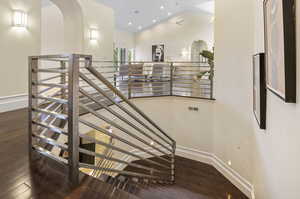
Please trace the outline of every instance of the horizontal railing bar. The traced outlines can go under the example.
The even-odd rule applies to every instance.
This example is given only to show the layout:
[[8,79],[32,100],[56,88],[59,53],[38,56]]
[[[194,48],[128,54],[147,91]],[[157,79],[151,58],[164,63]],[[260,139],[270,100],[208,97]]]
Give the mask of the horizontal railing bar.
[[[197,74],[176,74],[178,75],[173,75],[173,77],[183,77],[188,76],[186,77],[193,76],[197,76]],[[208,77],[211,75],[202,75],[202,77]]]
[[206,63],[208,62],[196,61],[169,61],[161,62],[145,61],[133,61],[127,62],[129,61],[123,62],[119,61],[105,60],[93,60],[94,63],[114,63],[118,64],[133,63],[146,63],[161,64],[177,63]]
[[[185,90],[187,91],[179,90],[173,90],[173,92],[178,92],[189,93],[193,93],[193,91]],[[200,95],[211,94],[210,92],[201,92]]]
[[[173,88],[185,88],[192,89],[205,90],[209,89],[209,90],[212,88],[208,88],[202,87],[204,88],[198,88],[194,86],[189,87],[181,86],[173,86]],[[201,85],[200,84],[200,86],[201,86]]]
[[64,99],[56,98],[52,97],[40,96],[33,96],[33,98],[44,100],[52,102],[54,102],[62,104],[68,104],[68,101]]
[[48,123],[42,122],[32,121],[33,124],[40,126],[56,133],[63,134],[68,136],[68,132],[63,129],[62,129],[51,124],[46,124]]
[[[81,74],[80,73],[80,77],[85,80],[91,85],[99,92],[108,99],[119,108],[127,114],[133,118],[142,125],[154,134],[167,143],[172,146],[172,143],[169,142],[165,139],[159,135],[154,131],[147,125],[137,117],[121,105],[120,104],[115,102],[111,97],[104,92],[94,83],[88,79],[85,75]],[[99,77],[103,78],[102,79],[102,81],[104,81],[106,86],[112,90],[121,100],[126,102],[127,104],[130,103],[131,103],[130,107],[135,107],[135,105],[134,105],[126,99],[120,91],[112,86],[107,80],[100,75]],[[137,106],[134,110],[138,110]],[[98,74],[96,70],[96,74]],[[149,117],[148,120],[150,121]],[[152,125],[154,126],[153,123]]]
[[[123,94],[112,85],[98,72],[93,68],[92,67],[88,67],[88,68],[92,74],[93,74],[99,79],[109,88],[114,91],[115,94],[117,95],[132,108],[145,119],[157,129],[172,142],[173,146],[175,144],[175,140],[173,139],[167,134],[154,122],[145,114],[136,106],[132,103],[125,97],[124,98]],[[165,141],[167,141],[160,136],[159,137]]]
[[[44,97],[51,98],[55,98],[57,95],[61,95],[61,91],[60,89],[56,91],[55,92],[48,96],[39,95],[39,93],[37,96],[33,95],[32,97],[38,99],[39,96]],[[37,105],[39,106],[43,106],[44,104],[48,104],[50,102],[55,102],[57,101],[53,101],[45,99],[40,98],[41,101],[42,99],[42,102]],[[61,102],[56,102],[59,103]]]
[[[44,93],[51,90],[52,89],[58,88],[54,86],[50,86],[38,92],[39,96],[40,95]],[[61,88],[58,89],[65,90],[67,89]]]
[[119,170],[107,168],[103,168],[99,167],[99,168],[93,165],[83,164],[84,163],[79,163],[79,167],[84,168],[90,169],[99,170],[107,171],[117,173],[123,175],[139,177],[149,178],[151,179],[155,179],[166,180],[166,179],[156,176],[149,175],[133,172],[126,171],[122,170]]
[[68,70],[60,69],[36,69],[38,70],[34,70],[33,72],[40,73],[62,73],[63,74],[68,73]]
[[[48,110],[54,106],[55,105],[57,105],[57,103],[51,103],[51,104],[47,106],[44,110]],[[43,119],[38,121],[40,122],[44,122],[48,120],[51,116],[52,115],[48,115],[44,118],[41,118]],[[57,112],[62,106],[62,104],[60,104],[52,111]],[[37,117],[37,118],[34,119],[39,119],[39,118],[42,114],[43,113],[39,113]],[[49,124],[53,124],[51,123],[54,122],[56,118],[53,119],[53,120],[49,122]],[[42,134],[44,133],[44,129],[41,133]]]
[[167,85],[162,85],[160,86],[140,86],[142,87],[134,86],[130,88],[132,89],[145,89],[158,88],[165,88],[166,86]]
[[150,90],[146,91],[141,91],[136,90],[132,91],[133,95],[135,93],[153,93],[158,92],[162,93],[163,91],[163,93],[168,92],[170,92],[170,90],[156,90],[148,91]]
[[[94,98],[84,91],[85,90],[80,89],[80,92],[92,100],[96,103],[101,106],[106,110],[108,111],[115,116],[136,130],[143,135],[148,138],[152,141],[158,144],[168,150],[171,151],[168,147],[165,146],[157,140],[153,138],[153,137],[149,135],[140,128],[125,118],[123,117],[118,113],[106,105],[103,104],[99,102]],[[142,139],[137,136],[133,134],[129,135],[131,136],[143,143],[164,154],[167,155],[168,155],[167,153],[148,143]]]
[[[168,83],[169,85],[170,81],[168,78],[168,80],[160,81],[155,81],[141,82],[130,82],[130,84],[136,84],[134,85],[142,84],[140,85],[149,84],[164,83],[167,84]],[[160,80],[162,79],[158,79],[156,80]]]
[[153,168],[141,165],[135,163],[127,162],[126,161],[111,157],[94,152],[81,148],[79,148],[79,151],[84,154],[101,158],[106,160],[116,162],[138,168],[150,171],[154,171],[158,173],[163,173],[168,174],[168,172],[163,171]]
[[45,79],[39,80],[39,82],[43,82],[48,81],[59,78],[63,77],[61,75],[57,75],[57,76],[50,77]]
[[172,63],[174,64],[174,68],[180,68],[193,67],[194,69],[194,67],[198,68],[205,67],[206,68],[210,67],[209,64],[205,63],[201,63],[204,64],[208,64],[206,65],[200,65],[196,66],[192,65],[175,65],[178,63]]
[[43,135],[38,135],[34,133],[32,133],[32,137],[36,138],[43,142],[54,146],[59,147],[59,148],[67,151],[68,150],[68,146],[64,144],[59,143],[55,140],[50,138]]
[[149,159],[145,158],[142,157],[142,156],[132,153],[110,144],[108,144],[99,140],[96,140],[96,139],[89,136],[85,135],[81,133],[80,134],[79,136],[82,138],[95,143],[96,144],[101,145],[120,152],[131,156],[139,159],[140,160],[162,167],[166,169],[171,169],[171,168],[159,163]]
[[[147,146],[151,146],[151,145],[147,143],[147,142],[135,135],[130,132],[121,126],[111,120],[110,120],[106,118],[89,108],[84,105],[81,104],[80,107],[84,108],[84,109],[98,118],[104,121],[118,129],[130,136],[147,145]],[[166,159],[156,155],[153,153],[149,151],[148,151],[141,147],[128,141],[121,137],[114,134],[109,133],[108,131],[104,131],[103,133],[124,143],[130,146],[138,149],[142,151],[169,163],[171,163],[170,161]],[[101,132],[102,132],[103,129],[91,123],[84,120],[80,119],[80,123],[81,122],[86,125]],[[166,154],[160,150],[156,149],[157,150],[164,154]]]
[[37,82],[33,82],[34,85],[41,86],[52,87],[56,87],[60,88],[67,89],[68,86],[64,84],[60,84],[50,83]]
[[56,156],[49,151],[48,151],[41,147],[36,145],[35,145],[31,147],[33,148],[32,149],[37,152],[57,162],[65,166],[67,166],[68,162],[69,161],[61,157]]
[[185,69],[179,69],[177,68],[173,71],[176,72],[180,71],[187,72],[210,72],[210,70],[206,71],[200,70],[193,69],[195,70]]
[[[160,79],[162,78],[144,78],[134,79],[130,79],[132,84],[134,81],[134,80],[139,80],[144,82],[139,82],[137,81],[137,83],[147,83],[152,81],[146,81],[149,80],[157,80],[163,82],[169,82],[171,78],[169,77],[165,79],[164,78]],[[153,81],[156,82],[158,81]]]
[[135,96],[131,97],[135,99],[142,98],[148,98],[152,97],[150,98],[154,97],[152,98],[159,97],[169,97],[172,95],[168,94],[161,94],[157,95],[154,95],[156,96],[151,95],[147,95]]
[[37,112],[42,113],[53,116],[59,119],[65,120],[69,117],[68,116],[64,114],[60,114],[56,112],[46,110],[37,108],[33,108],[33,111]]

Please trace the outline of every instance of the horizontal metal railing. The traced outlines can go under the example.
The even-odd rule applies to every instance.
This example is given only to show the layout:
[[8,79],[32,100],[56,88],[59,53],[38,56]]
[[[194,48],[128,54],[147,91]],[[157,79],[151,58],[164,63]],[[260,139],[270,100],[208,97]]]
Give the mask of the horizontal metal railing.
[[213,91],[214,87],[214,67],[205,59],[201,62],[165,62],[161,63],[153,62],[127,62],[123,63],[110,61],[92,61],[93,68],[99,72],[112,84],[128,98],[152,97],[165,96],[177,96],[197,98],[208,99],[214,99]]
[[[161,128],[141,110],[128,99],[132,97],[138,97],[135,86],[142,78],[154,82],[156,78],[171,81],[170,76],[166,78],[155,75],[137,74],[132,67],[129,77],[120,76],[121,69],[116,68],[113,73],[109,67],[100,68],[95,66],[91,56],[71,54],[73,55],[41,56],[30,57],[29,62],[29,138],[30,158],[33,152],[52,159],[66,166],[69,172],[69,179],[75,185],[79,183],[79,171],[85,172],[94,177],[100,177],[102,173],[114,176],[122,175],[128,177],[136,177],[163,182],[174,182],[175,178],[174,173],[175,166],[174,161],[175,156],[176,142]],[[133,172],[126,169],[130,167],[137,169]],[[130,89],[126,94],[123,86]],[[140,66],[132,66],[141,70]],[[110,126],[109,130],[102,126]],[[137,160],[144,162],[135,162]]]

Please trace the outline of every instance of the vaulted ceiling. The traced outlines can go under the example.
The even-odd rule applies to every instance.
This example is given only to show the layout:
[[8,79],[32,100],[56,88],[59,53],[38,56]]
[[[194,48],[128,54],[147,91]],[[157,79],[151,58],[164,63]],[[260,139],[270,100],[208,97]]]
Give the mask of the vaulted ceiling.
[[96,0],[99,2],[114,9],[115,10],[116,24],[116,28],[127,30],[132,32],[136,32],[141,31],[155,24],[165,20],[182,12],[192,10],[194,11],[197,10],[214,14],[214,0]]

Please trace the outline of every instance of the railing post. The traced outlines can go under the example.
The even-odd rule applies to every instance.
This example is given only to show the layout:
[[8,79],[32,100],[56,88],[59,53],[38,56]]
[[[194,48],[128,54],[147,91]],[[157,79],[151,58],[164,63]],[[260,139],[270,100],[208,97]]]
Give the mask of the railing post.
[[131,74],[132,70],[131,66],[132,68],[131,61],[128,66],[128,99],[131,99],[132,97],[132,89],[131,78],[132,72]]
[[117,88],[117,76],[118,75],[114,74],[114,81],[113,79],[114,83],[115,88]]
[[33,57],[29,57],[29,95],[28,114],[29,118],[28,119],[28,137],[29,157],[30,163],[32,159],[32,133],[36,131],[37,131],[37,129],[36,125],[32,125],[32,121],[33,119],[36,115],[37,114],[33,112],[32,109],[37,107],[38,103],[36,98],[33,98],[33,96],[37,96],[38,92],[38,88],[36,84],[35,84],[38,80],[38,76],[37,72],[38,66],[38,58]]
[[170,96],[173,96],[173,76],[174,68],[174,64],[175,63],[171,62],[170,69]]
[[171,182],[174,183],[175,183],[175,158],[176,148],[176,144],[174,141],[172,148],[171,163],[172,161],[171,166]]
[[210,88],[211,86],[210,91],[210,99],[214,99],[214,64],[212,61],[210,68]]
[[[67,74],[63,73],[61,75],[60,81],[62,85],[65,85],[67,83],[66,80],[66,75]],[[61,89],[61,99],[66,99],[66,89]],[[64,61],[60,61],[61,69],[61,70],[65,70],[66,68],[66,62]],[[66,113],[65,112],[67,109],[66,105],[63,105],[62,108],[62,113]]]
[[69,133],[68,140],[68,151],[69,179],[73,186],[77,186],[79,183],[79,62],[80,56],[74,54],[69,56],[68,65],[68,135]]

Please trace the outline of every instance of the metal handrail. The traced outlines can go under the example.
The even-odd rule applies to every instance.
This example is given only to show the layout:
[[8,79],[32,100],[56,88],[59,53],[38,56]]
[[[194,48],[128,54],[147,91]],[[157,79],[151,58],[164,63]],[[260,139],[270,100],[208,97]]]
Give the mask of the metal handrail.
[[[166,133],[152,120],[142,111],[135,105],[131,102],[117,89],[105,78],[96,70],[91,66],[88,66],[88,70],[96,77],[101,80],[103,84],[104,84],[110,89],[119,97],[125,102],[138,113],[150,123],[156,128],[165,136],[171,141],[174,143],[172,144],[176,143],[174,139],[173,139]],[[158,135],[158,137],[159,137],[164,140],[165,139]]]
[[[175,182],[175,159],[176,141],[145,113],[129,99],[141,96],[185,96],[194,89],[211,96],[206,99],[212,99],[213,77],[211,79],[213,72],[210,68],[209,75],[204,74],[210,78],[196,83],[189,82],[199,72],[208,71],[207,62],[167,62],[163,63],[143,62],[137,62],[121,63],[105,61],[106,62],[93,61],[91,56],[72,54],[71,55],[45,56],[38,56],[30,57],[30,94],[29,98],[30,108],[30,138],[29,142],[30,150],[55,160],[67,166],[69,170],[69,178],[73,185],[79,184],[79,168],[93,169],[92,176],[97,177],[103,173],[110,175],[123,175],[129,177],[135,176],[155,181]],[[85,134],[79,127],[83,125],[97,134],[101,133],[109,137],[109,143]],[[102,153],[82,148],[80,144],[81,139],[106,148]],[[79,161],[79,153],[101,159],[93,164]],[[58,150],[68,151],[67,161],[53,153]],[[98,125],[103,123],[109,125],[117,133],[112,133]],[[127,171],[125,166],[136,167],[137,171]],[[54,146],[55,150],[48,149],[44,144]],[[161,69],[154,69],[155,64],[161,64]],[[42,75],[59,73],[59,75],[46,76]],[[127,69],[121,67],[125,64],[129,65]],[[61,121],[62,126],[57,125],[57,121]],[[43,61],[52,63],[43,65]],[[90,120],[85,118],[85,116],[94,118]],[[147,163],[141,165],[140,161]],[[104,66],[98,65],[105,62]],[[189,79],[183,77],[192,77]],[[51,137],[54,132],[55,136]],[[140,160],[135,162],[132,160]]]

